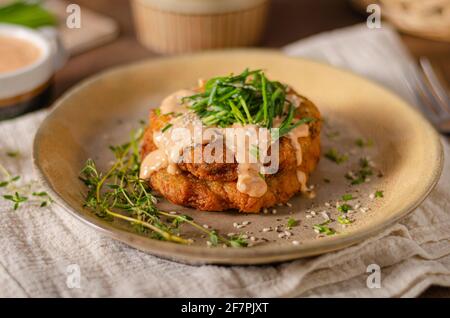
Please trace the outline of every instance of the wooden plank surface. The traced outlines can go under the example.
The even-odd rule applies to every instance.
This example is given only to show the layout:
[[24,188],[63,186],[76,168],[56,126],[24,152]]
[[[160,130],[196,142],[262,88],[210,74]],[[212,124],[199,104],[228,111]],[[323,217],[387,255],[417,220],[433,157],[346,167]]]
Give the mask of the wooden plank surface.
[[[144,48],[136,41],[129,4],[128,0],[77,0],[72,2],[114,18],[119,24],[120,32],[119,37],[114,41],[104,46],[73,57],[68,63],[56,76],[56,88],[55,97],[59,96],[82,79],[109,67],[158,55]],[[261,47],[278,48],[297,40],[320,32],[364,22],[365,18],[351,8],[346,0],[273,0],[269,16],[269,22]],[[426,40],[407,35],[401,35],[404,43],[415,57],[425,56],[429,58],[439,71],[446,82],[450,84],[450,44]],[[431,287],[421,296],[426,297],[450,297],[450,288]]]

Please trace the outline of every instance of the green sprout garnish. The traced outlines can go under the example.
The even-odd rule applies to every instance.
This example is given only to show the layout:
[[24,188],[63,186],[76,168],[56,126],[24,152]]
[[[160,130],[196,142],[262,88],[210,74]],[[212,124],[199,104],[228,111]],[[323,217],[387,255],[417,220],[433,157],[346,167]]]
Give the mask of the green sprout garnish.
[[277,117],[281,120],[278,137],[282,137],[298,126],[315,121],[315,119],[307,117],[294,121],[295,107],[286,97],[287,87],[279,82],[268,80],[264,72],[260,70],[249,70],[247,69],[240,74],[211,78],[205,83],[204,92],[183,98],[183,101],[188,103],[190,109],[196,113],[201,119],[204,125],[211,126],[227,127],[236,124],[246,125],[253,124],[268,128],[274,128],[274,121]]

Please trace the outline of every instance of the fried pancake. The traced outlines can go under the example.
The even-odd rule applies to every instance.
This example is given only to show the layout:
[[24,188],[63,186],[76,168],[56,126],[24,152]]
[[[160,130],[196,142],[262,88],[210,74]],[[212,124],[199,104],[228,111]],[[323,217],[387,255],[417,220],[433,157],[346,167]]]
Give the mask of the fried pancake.
[[[268,208],[280,203],[286,203],[290,198],[301,190],[301,185],[297,178],[297,169],[303,172],[308,176],[315,169],[320,157],[320,141],[321,119],[319,111],[314,103],[290,90],[290,94],[295,94],[301,101],[301,105],[296,109],[295,118],[313,117],[316,121],[309,123],[309,136],[297,138],[301,146],[302,156],[301,165],[297,167],[297,161],[295,155],[295,150],[289,138],[284,136],[280,138],[279,155],[279,169],[277,173],[264,176],[269,190],[261,197],[253,197],[238,191],[236,185],[237,177],[237,163],[178,163],[179,174],[169,174],[166,169],[161,169],[152,173],[149,179],[150,186],[174,204],[190,207],[206,211],[222,211],[232,209],[247,213],[256,213],[264,208]],[[150,124],[145,133],[143,140],[141,153],[143,158],[150,152],[158,149],[153,141],[153,133],[161,130],[171,119],[171,115],[158,115],[155,111],[151,111],[149,120]],[[192,149],[186,149],[184,155],[191,155]]]

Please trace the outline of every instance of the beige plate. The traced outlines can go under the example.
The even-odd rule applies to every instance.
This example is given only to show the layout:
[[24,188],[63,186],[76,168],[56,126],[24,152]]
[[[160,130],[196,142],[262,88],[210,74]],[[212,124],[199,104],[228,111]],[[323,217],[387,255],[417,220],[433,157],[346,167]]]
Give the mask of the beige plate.
[[[311,61],[287,57],[272,51],[250,50],[235,50],[144,61],[107,71],[83,82],[60,99],[37,133],[34,146],[34,161],[39,175],[58,203],[65,207],[70,213],[103,233],[137,248],[162,257],[193,264],[208,263],[231,264],[256,264],[276,262],[325,253],[357,243],[379,232],[410,212],[424,200],[438,180],[442,168],[443,154],[437,133],[412,107],[385,89],[350,73]],[[196,236],[196,244],[188,246],[159,241],[135,234],[124,224],[119,222],[110,223],[97,218],[82,207],[84,188],[77,176],[87,158],[94,158],[102,168],[111,158],[106,146],[127,140],[130,129],[138,125],[138,119],[146,119],[149,107],[156,107],[163,97],[173,91],[195,85],[198,79],[240,71],[247,67],[266,69],[269,77],[292,85],[297,91],[313,100],[318,106],[327,120],[322,138],[323,153],[333,146],[349,155],[349,161],[339,165],[323,158],[311,181],[317,193],[315,200],[299,195],[291,201],[293,207],[277,207],[277,214],[244,215],[233,212],[202,212],[162,203],[163,207],[192,215],[201,224],[207,224],[224,234],[241,232],[256,237],[253,247],[241,249],[226,248],[207,248],[204,240],[186,228],[186,234]],[[339,216],[334,204],[344,193],[352,193],[358,199],[348,202],[354,207],[358,205],[368,210],[364,213],[358,208],[351,216],[353,223],[345,228],[335,221],[329,224],[340,234],[321,238],[312,229],[313,225],[324,221],[324,210],[334,221]],[[357,170],[359,157],[369,156],[376,166],[371,181],[359,186],[350,186],[344,174],[350,170]],[[276,231],[265,232],[261,229],[280,225],[282,229],[290,217],[300,221],[299,225],[293,228],[291,238],[280,238]],[[374,146],[361,149],[355,146],[354,140],[359,137],[373,139]],[[233,222],[251,221],[251,224],[239,230],[233,227]],[[378,190],[384,191],[384,198],[370,199],[370,194]],[[326,201],[332,202],[330,208],[325,205]],[[295,239],[300,245],[291,244]]]

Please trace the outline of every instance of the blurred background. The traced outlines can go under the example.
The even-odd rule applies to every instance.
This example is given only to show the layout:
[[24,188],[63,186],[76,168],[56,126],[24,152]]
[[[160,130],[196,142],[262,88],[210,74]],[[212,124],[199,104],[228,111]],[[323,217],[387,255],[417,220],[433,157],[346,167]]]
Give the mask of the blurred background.
[[[81,11],[81,28],[67,28],[66,18],[73,12],[67,8],[69,3],[62,0],[42,1],[43,6],[56,16],[56,28],[67,51],[70,56],[65,65],[56,73],[53,99],[59,96],[80,80],[109,67],[145,58],[189,51],[228,46],[251,46],[273,48],[280,48],[288,44],[318,33],[361,23],[365,23],[368,15],[366,9],[368,4],[375,3],[381,5],[382,18],[388,18],[401,32],[402,41],[414,57],[426,56],[431,60],[439,76],[446,83],[450,83],[450,0],[413,0],[379,1],[357,0],[243,0],[212,1],[204,0],[82,0],[69,2],[80,5]],[[2,15],[0,10],[0,22],[9,22],[8,13]],[[0,5],[7,5],[13,1],[0,0]],[[176,43],[175,47],[169,43]]]

